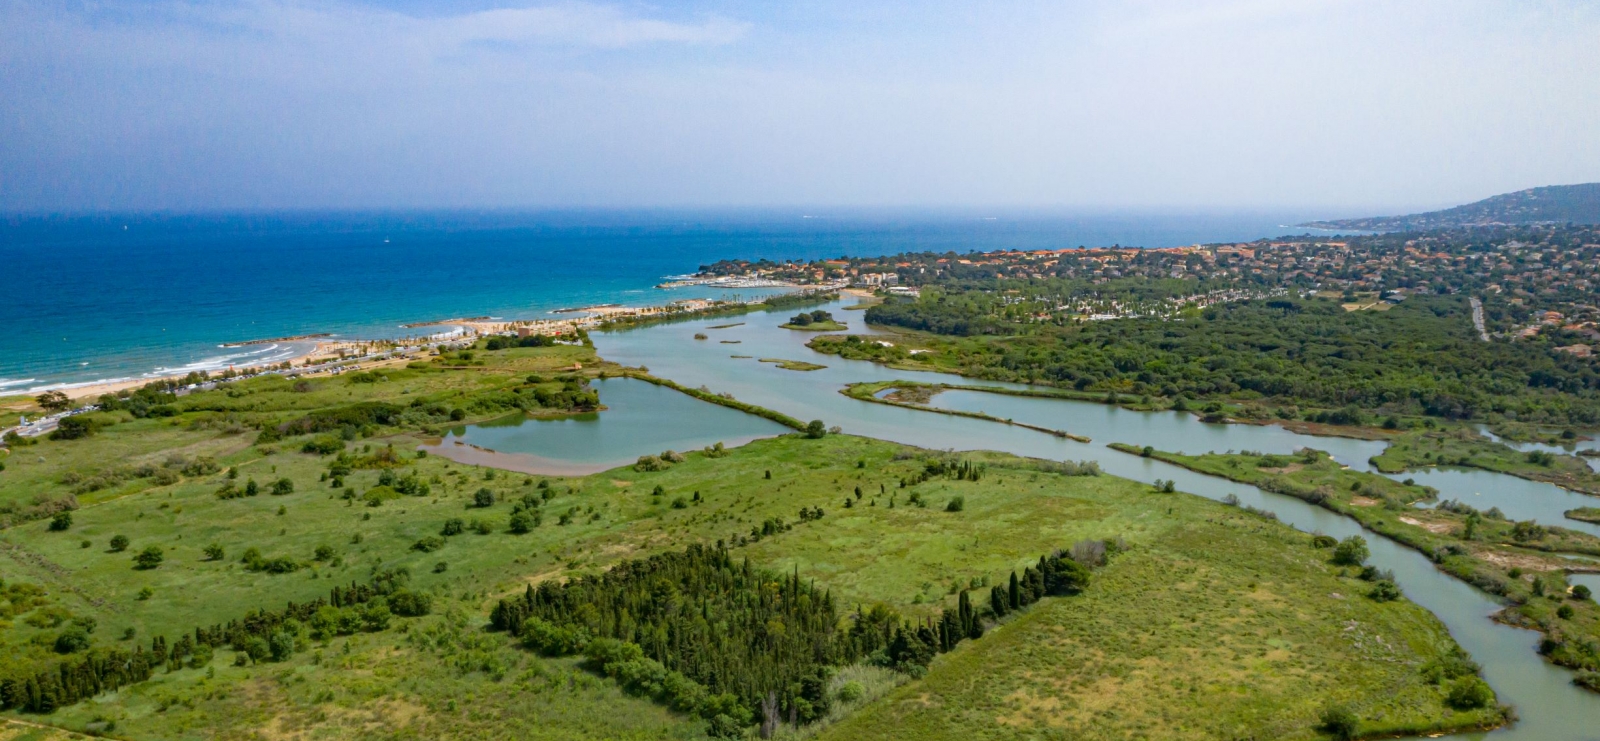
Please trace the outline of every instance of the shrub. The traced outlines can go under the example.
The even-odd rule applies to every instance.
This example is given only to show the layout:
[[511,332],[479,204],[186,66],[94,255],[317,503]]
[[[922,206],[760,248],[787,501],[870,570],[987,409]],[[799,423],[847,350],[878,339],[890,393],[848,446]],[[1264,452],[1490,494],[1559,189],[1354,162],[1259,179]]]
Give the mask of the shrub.
[[333,558],[335,554],[333,547],[326,545],[320,545],[314,549],[313,561],[327,561]]
[[1349,536],[1338,543],[1334,550],[1332,561],[1335,565],[1348,566],[1361,566],[1370,555],[1366,541],[1360,536]]
[[1403,595],[1394,582],[1389,580],[1379,580],[1374,585],[1373,589],[1369,592],[1368,596],[1372,599],[1379,602],[1387,602],[1397,600]]
[[509,531],[514,534],[526,534],[535,528],[537,524],[536,517],[533,513],[525,510],[514,513],[511,515],[509,523]]
[[1483,680],[1475,676],[1463,676],[1451,684],[1447,697],[1447,702],[1453,707],[1464,710],[1486,707],[1493,701],[1494,697],[1492,690]]
[[844,702],[854,702],[862,698],[865,693],[864,687],[860,682],[851,680],[840,687],[837,693],[838,699]]
[[293,493],[294,489],[294,484],[292,480],[288,478],[280,478],[272,484],[271,494],[275,496],[281,496]]
[[1571,620],[1575,614],[1575,610],[1569,605],[1562,605],[1556,610],[1558,618],[1565,620]]
[[223,547],[219,544],[213,543],[206,546],[203,551],[208,560],[222,560],[225,555]]
[[76,415],[61,419],[58,423],[57,429],[48,434],[51,440],[70,440],[86,438],[97,432],[98,426],[94,421],[82,415]]
[[481,508],[492,507],[495,502],[495,496],[493,492],[486,488],[480,488],[474,495],[473,506]]
[[63,630],[57,637],[54,643],[54,649],[57,653],[66,654],[87,650],[90,645],[90,639],[87,632],[84,628],[74,625]]
[[445,523],[441,531],[441,535],[446,536],[452,536],[460,534],[465,531],[465,524],[463,520],[459,518],[450,518]]
[[680,495],[672,501],[671,506],[674,509],[684,509],[688,507],[688,500]]
[[1572,598],[1582,601],[1591,599],[1591,591],[1589,587],[1585,585],[1580,584],[1571,587],[1571,594]]
[[1312,546],[1319,549],[1326,548],[1331,548],[1337,545],[1338,541],[1331,536],[1323,534],[1315,534],[1312,539]]
[[111,538],[109,544],[111,552],[121,552],[126,550],[130,543],[129,539],[126,536],[118,534]]
[[399,498],[402,495],[391,487],[379,485],[369,489],[362,497],[368,506],[375,507],[380,506],[386,501]]
[[954,513],[964,511],[964,497],[959,495],[958,495],[951,498],[945,507],[945,511]]
[[302,447],[302,452],[319,455],[330,455],[338,453],[345,449],[345,441],[335,435],[319,435],[305,443]]
[[393,613],[401,616],[412,617],[427,615],[431,610],[431,596],[425,593],[417,592],[403,589],[388,595],[388,604]]
[[65,531],[69,529],[73,522],[73,517],[70,511],[57,512],[53,517],[49,525],[49,530],[54,531]]
[[411,549],[419,552],[428,553],[436,551],[442,548],[446,542],[443,538],[436,536],[427,536],[412,544]]
[[164,554],[162,549],[158,546],[151,545],[146,548],[134,557],[135,568],[143,570],[154,569],[160,565],[164,559]]
[[1359,726],[1359,719],[1349,708],[1342,706],[1335,706],[1325,709],[1321,714],[1319,728],[1339,741],[1350,741],[1356,737]]
[[819,439],[824,437],[827,433],[826,424],[821,420],[813,420],[807,424],[805,431],[805,437],[812,439]]

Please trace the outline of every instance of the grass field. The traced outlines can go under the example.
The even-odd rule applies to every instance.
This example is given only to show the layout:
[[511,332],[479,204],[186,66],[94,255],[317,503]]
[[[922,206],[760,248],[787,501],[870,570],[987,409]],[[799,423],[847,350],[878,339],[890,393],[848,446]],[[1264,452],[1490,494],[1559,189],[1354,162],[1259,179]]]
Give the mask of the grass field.
[[[1207,500],[1108,476],[1067,476],[1040,463],[992,453],[963,456],[986,467],[979,481],[935,477],[902,489],[935,453],[851,436],[769,438],[721,454],[696,452],[661,472],[622,468],[578,478],[538,478],[474,467],[410,452],[435,423],[430,416],[356,433],[341,442],[352,466],[339,487],[324,478],[336,457],[300,451],[308,435],[257,444],[255,424],[289,421],[316,409],[369,401],[476,409],[474,402],[540,374],[613,372],[580,347],[480,352],[366,378],[321,378],[306,390],[270,377],[181,398],[178,416],[120,421],[86,439],[46,441],[18,449],[0,478],[0,500],[24,509],[73,495],[79,506],[65,531],[26,517],[0,532],[0,576],[7,589],[0,629],[0,679],[52,665],[58,635],[91,619],[93,645],[127,647],[326,594],[333,585],[365,582],[377,571],[406,568],[413,588],[435,596],[431,615],[396,620],[387,630],[320,640],[301,635],[301,649],[283,661],[242,662],[224,648],[207,664],[157,672],[153,680],[27,720],[138,739],[353,738],[699,738],[704,724],[625,693],[571,659],[541,658],[484,629],[491,604],[536,582],[598,571],[623,559],[738,537],[777,517],[789,526],[735,550],[760,565],[797,574],[832,592],[843,608],[883,603],[910,617],[928,617],[954,604],[959,591],[995,584],[1041,555],[1083,539],[1123,539],[1127,547],[1079,598],[1048,598],[990,634],[938,659],[921,680],[862,665],[845,670],[869,689],[822,733],[836,738],[913,737],[1035,738],[1061,735],[1213,737],[1307,737],[1325,705],[1348,705],[1369,732],[1493,723],[1495,711],[1453,712],[1420,668],[1455,649],[1440,623],[1406,600],[1382,603],[1359,597],[1365,584],[1330,566],[1305,534]],[[68,476],[145,463],[164,471],[79,494]],[[386,473],[428,484],[427,494],[364,501]],[[525,499],[537,500],[542,522],[523,535],[510,532],[511,508]],[[240,558],[248,548],[295,565],[288,574],[251,570]],[[163,549],[159,567],[137,570],[132,556],[153,545]],[[182,472],[172,456],[214,458],[217,469]],[[219,498],[217,491],[255,480],[257,496]],[[454,517],[467,525],[461,535],[441,536]],[[271,483],[291,480],[293,493],[272,495]],[[805,508],[824,514],[801,522]]]
[[[1512,522],[1496,515],[1455,508],[1415,509],[1408,505],[1432,495],[1422,487],[1405,485],[1379,475],[1346,469],[1321,451],[1310,451],[1308,456],[1264,456],[1254,453],[1189,455],[1152,451],[1149,456],[1200,472],[1256,485],[1264,489],[1296,496],[1358,520],[1364,527],[1431,556],[1440,569],[1500,598],[1509,605],[1496,618],[1508,623],[1540,631],[1550,643],[1540,651],[1557,664],[1587,671],[1600,670],[1600,661],[1593,648],[1600,640],[1600,607],[1591,599],[1568,598],[1567,572],[1586,569],[1583,563],[1564,559],[1561,554],[1600,555],[1600,538],[1579,531]],[[1130,446],[1113,445],[1128,452],[1140,452]]]

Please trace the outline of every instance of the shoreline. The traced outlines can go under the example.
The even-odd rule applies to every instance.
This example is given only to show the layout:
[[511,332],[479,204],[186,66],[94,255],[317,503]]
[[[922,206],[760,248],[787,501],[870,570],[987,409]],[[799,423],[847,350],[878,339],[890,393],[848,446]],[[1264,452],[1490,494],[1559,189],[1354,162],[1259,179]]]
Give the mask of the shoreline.
[[[381,367],[393,359],[360,360],[377,347],[388,353],[410,347],[419,349],[435,345],[524,330],[535,334],[558,335],[593,329],[605,323],[622,319],[645,319],[702,311],[720,304],[757,305],[766,299],[749,299],[736,302],[697,298],[676,300],[663,304],[633,306],[611,303],[551,311],[572,316],[550,319],[498,319],[486,316],[405,323],[399,326],[406,328],[450,326],[459,330],[415,337],[379,340],[347,339],[332,340],[332,333],[311,333],[289,337],[256,339],[220,344],[221,348],[237,348],[287,342],[319,341],[309,349],[287,358],[270,362],[229,365],[227,369],[242,374],[260,373],[287,362],[296,375],[320,373],[317,365],[355,369],[333,361],[346,358],[364,368]],[[61,391],[74,401],[91,400],[103,394],[135,390],[148,384],[183,380],[189,373],[171,372],[83,381],[64,381],[0,390],[0,398],[32,397],[47,391]],[[225,370],[203,370],[215,381]],[[845,289],[846,293],[871,296],[869,292]],[[795,285],[791,287],[801,291],[807,287]]]

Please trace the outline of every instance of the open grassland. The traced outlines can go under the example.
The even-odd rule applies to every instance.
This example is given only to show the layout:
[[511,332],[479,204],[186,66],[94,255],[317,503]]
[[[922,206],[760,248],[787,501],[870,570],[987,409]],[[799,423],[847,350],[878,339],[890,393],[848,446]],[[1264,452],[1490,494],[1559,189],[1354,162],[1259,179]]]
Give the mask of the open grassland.
[[[1086,540],[1120,539],[1125,545],[1079,597],[1049,598],[934,663],[922,680],[867,666],[848,667],[833,685],[859,677],[863,698],[838,703],[828,732],[840,738],[965,736],[1020,739],[1079,732],[1110,737],[1163,736],[1164,725],[1187,737],[1309,737],[1324,706],[1344,704],[1360,718],[1363,732],[1493,724],[1496,710],[1452,711],[1422,669],[1455,649],[1439,622],[1407,601],[1377,602],[1360,596],[1366,584],[1332,565],[1307,535],[1204,499],[1069,467],[995,454],[963,455],[983,473],[971,478],[924,475],[939,454],[847,435],[777,437],[730,450],[697,451],[659,471],[627,467],[579,478],[528,477],[413,453],[430,428],[504,414],[505,394],[564,393],[563,375],[607,370],[580,347],[476,352],[365,377],[323,378],[302,387],[265,377],[177,399],[174,416],[125,419],[78,440],[47,440],[20,449],[0,478],[4,502],[80,498],[68,524],[25,518],[0,531],[0,577],[6,586],[0,625],[0,679],[53,666],[62,634],[88,626],[93,651],[139,645],[329,594],[329,589],[404,568],[411,589],[434,597],[430,615],[395,619],[387,628],[317,638],[302,632],[289,655],[252,661],[224,647],[207,660],[155,671],[153,679],[27,720],[139,739],[352,738],[700,738],[706,725],[624,692],[573,659],[540,657],[485,629],[490,606],[534,583],[598,572],[626,559],[722,541],[751,562],[814,581],[847,609],[881,603],[913,619],[955,606],[959,592],[999,584],[1041,555]],[[375,401],[407,409],[391,422],[261,441],[261,433],[323,410]],[[147,464],[156,471],[79,493],[92,476]],[[162,554],[154,568],[136,568],[135,556],[153,547]],[[305,442],[337,443],[308,453]]]
[[[1095,584],[1078,598],[1050,601],[937,661],[925,679],[905,685],[822,735],[827,739],[1000,739],[1023,738],[1122,739],[1315,738],[1318,715],[1330,704],[1344,704],[1363,718],[1362,732],[1375,734],[1497,722],[1492,711],[1441,711],[1440,689],[1419,680],[1417,658],[1446,652],[1453,642],[1429,613],[1407,602],[1375,603],[1361,596],[1362,589],[1327,566],[1324,552],[1309,548],[1306,536],[1254,519],[1209,511],[1190,522],[1164,531],[1097,572]],[[1175,513],[1190,509],[1185,495],[1173,494]]]
[[[1552,662],[1585,672],[1600,671],[1600,607],[1583,591],[1571,590],[1565,576],[1570,571],[1594,571],[1592,562],[1563,559],[1560,554],[1600,555],[1600,539],[1583,532],[1507,520],[1495,510],[1480,512],[1464,504],[1449,501],[1434,509],[1417,509],[1408,505],[1432,495],[1422,487],[1404,485],[1380,475],[1346,469],[1320,451],[1306,451],[1296,456],[1259,455],[1255,453],[1188,455],[1149,451],[1150,457],[1303,499],[1356,519],[1369,529],[1427,554],[1442,570],[1504,600],[1509,606],[1496,617],[1504,622],[1539,631],[1546,636],[1539,650]],[[1579,684],[1600,690],[1600,683],[1590,680]],[[1142,452],[1129,446],[1113,446],[1131,452]]]

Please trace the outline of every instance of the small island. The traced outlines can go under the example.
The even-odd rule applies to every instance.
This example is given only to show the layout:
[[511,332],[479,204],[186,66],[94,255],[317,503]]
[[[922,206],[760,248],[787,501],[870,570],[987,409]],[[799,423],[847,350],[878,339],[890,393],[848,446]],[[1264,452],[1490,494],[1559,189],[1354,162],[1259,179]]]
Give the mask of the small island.
[[821,370],[828,366],[802,361],[774,358],[761,358],[758,362],[775,364],[781,369],[797,371],[810,371]]
[[805,331],[843,331],[847,329],[847,325],[836,321],[830,312],[821,309],[808,312],[803,312],[792,317],[788,323],[782,324],[780,328]]

